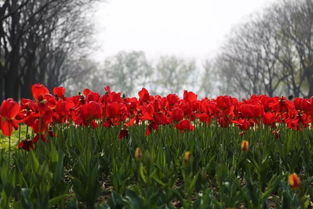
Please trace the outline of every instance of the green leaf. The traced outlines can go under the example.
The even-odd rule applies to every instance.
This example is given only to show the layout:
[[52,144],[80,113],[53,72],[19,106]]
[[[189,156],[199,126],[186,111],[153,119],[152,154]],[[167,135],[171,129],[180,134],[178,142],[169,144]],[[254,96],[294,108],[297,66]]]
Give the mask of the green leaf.
[[144,183],[147,183],[146,172],[146,171],[143,165],[141,164],[143,163],[140,163],[139,168],[139,172],[140,176]]
[[34,170],[34,172],[37,172],[39,170],[39,166],[40,166],[39,162],[36,156],[34,151],[31,151],[32,163]]
[[72,194],[62,194],[64,195],[60,195],[49,200],[49,205],[50,207],[62,201],[67,198],[75,196]]

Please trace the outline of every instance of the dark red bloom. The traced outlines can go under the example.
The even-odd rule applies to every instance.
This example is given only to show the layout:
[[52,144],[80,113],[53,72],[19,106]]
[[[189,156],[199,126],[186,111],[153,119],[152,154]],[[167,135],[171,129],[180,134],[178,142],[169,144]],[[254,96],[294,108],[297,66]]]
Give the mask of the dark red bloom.
[[158,129],[158,124],[154,122],[151,122],[148,126],[145,133],[145,136],[148,136],[152,131],[153,130],[157,131]]
[[218,122],[221,127],[224,128],[228,127],[230,123],[230,120],[226,117],[218,117]]
[[272,134],[276,139],[280,139],[281,133],[280,135],[280,130],[274,130],[273,129]]
[[121,129],[119,133],[118,138],[120,140],[123,138],[128,138],[129,137],[128,130],[126,129]]
[[32,141],[34,140],[26,139],[22,141],[18,144],[18,148],[21,149],[23,149],[27,151],[31,151],[29,150],[32,149],[34,150],[36,146],[35,147],[35,143]]
[[189,130],[192,131],[194,130],[194,126],[189,122],[191,121],[184,119],[186,120],[182,120],[177,123],[175,127],[182,132]]

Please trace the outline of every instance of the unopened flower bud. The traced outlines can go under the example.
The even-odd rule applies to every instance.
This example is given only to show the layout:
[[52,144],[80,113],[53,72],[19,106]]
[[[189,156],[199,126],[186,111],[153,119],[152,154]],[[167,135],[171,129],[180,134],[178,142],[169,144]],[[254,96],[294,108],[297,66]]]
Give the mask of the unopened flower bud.
[[191,152],[188,151],[184,153],[184,163],[187,164],[189,163],[191,156]]
[[140,160],[142,157],[142,152],[140,148],[138,146],[135,151],[135,158],[136,160]]
[[294,174],[290,174],[288,177],[288,182],[290,186],[294,189],[295,189],[300,187],[301,181],[299,177],[296,173],[292,173]]
[[243,140],[241,143],[241,150],[245,152],[247,152],[249,149],[249,142],[247,140]]

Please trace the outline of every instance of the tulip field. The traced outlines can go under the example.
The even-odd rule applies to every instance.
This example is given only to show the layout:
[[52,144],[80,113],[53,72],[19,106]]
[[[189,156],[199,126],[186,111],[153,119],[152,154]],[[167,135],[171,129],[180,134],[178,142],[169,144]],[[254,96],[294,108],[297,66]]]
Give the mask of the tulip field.
[[292,209],[313,208],[313,99],[297,98],[290,100],[284,97],[271,97],[264,95],[252,95],[249,99],[241,100],[228,96],[219,96],[215,98],[199,98],[194,92],[184,91],[183,95],[170,94],[166,96],[152,95],[144,88],[138,92],[138,97],[123,97],[120,93],[111,91],[109,87],[104,88],[102,95],[87,89],[75,96],[65,97],[65,88],[57,87],[50,91],[43,84],[34,84],[32,88],[33,99],[22,98],[20,102],[9,98],[1,102],[0,111],[0,209],[57,209],[159,209],[183,208],[200,209]]

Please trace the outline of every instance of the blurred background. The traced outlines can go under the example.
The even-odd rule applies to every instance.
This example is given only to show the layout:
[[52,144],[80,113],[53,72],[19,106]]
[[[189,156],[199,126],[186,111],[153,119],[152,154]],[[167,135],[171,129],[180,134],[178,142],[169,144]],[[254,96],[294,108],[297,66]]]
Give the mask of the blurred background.
[[67,88],[67,95],[74,95],[86,88],[102,93],[105,86],[110,86],[113,91],[119,91],[128,96],[137,96],[137,92],[144,87],[152,94],[166,95],[170,93],[175,93],[181,96],[184,89],[193,91],[201,97],[213,97],[226,94],[240,98],[245,98],[253,94],[266,94],[270,96],[280,96],[309,97],[313,96],[313,0],[137,0],[0,0],[0,100],[7,98],[31,98],[31,85],[35,83],[43,83],[50,89],[61,85]]

